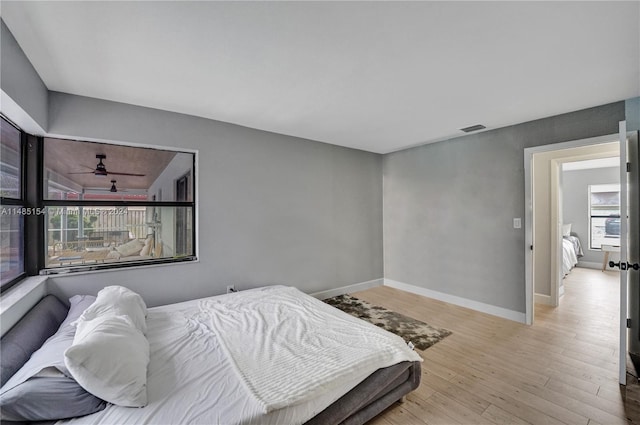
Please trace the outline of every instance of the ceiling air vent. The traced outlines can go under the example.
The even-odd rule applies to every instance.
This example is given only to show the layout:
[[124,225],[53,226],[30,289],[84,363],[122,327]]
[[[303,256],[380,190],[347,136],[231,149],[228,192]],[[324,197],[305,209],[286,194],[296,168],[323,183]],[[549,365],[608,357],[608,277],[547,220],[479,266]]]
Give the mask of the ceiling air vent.
[[487,128],[483,125],[480,124],[476,125],[475,125],[460,129],[462,131],[468,133],[484,129]]

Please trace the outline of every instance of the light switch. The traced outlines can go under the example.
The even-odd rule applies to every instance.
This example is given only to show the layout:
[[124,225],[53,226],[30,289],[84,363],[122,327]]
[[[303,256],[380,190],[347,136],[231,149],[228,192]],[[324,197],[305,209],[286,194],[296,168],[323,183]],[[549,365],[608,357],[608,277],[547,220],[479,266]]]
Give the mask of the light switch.
[[513,228],[516,229],[520,229],[521,227],[521,218],[514,218],[513,221]]

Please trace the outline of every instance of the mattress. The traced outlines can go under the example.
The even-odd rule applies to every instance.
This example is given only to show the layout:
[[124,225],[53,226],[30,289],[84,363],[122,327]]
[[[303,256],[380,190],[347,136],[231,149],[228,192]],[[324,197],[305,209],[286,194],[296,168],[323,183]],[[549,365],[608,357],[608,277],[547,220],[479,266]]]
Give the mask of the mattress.
[[198,304],[203,300],[193,300],[177,304],[149,308],[147,320],[147,338],[150,345],[151,357],[148,369],[147,389],[149,404],[143,408],[128,408],[111,405],[104,410],[94,414],[57,423],[66,424],[134,423],[138,424],[161,423],[221,424],[301,424],[314,417],[367,378],[370,372],[364,373],[326,393],[302,403],[265,413],[258,401],[248,396],[247,390],[231,366],[215,335],[208,331],[203,323],[192,319],[199,310]]
[[563,257],[562,256],[563,266],[563,275],[567,275],[578,262],[578,259],[576,253],[576,249],[571,241],[567,239],[562,239]]

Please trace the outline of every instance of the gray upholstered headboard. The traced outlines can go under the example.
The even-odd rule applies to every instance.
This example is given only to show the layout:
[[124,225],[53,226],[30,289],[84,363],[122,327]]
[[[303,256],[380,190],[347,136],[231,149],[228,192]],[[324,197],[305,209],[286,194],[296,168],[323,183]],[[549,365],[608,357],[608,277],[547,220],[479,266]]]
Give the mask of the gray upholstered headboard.
[[47,295],[41,300],[2,337],[0,346],[1,370],[1,386],[27,362],[33,352],[39,349],[46,340],[56,332],[68,313],[68,307],[53,295]]

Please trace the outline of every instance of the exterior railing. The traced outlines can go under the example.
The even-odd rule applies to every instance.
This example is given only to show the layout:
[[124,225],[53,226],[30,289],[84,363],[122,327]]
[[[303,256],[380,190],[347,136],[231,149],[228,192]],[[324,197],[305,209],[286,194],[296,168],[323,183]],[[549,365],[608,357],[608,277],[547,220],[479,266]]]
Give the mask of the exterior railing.
[[99,247],[101,243],[103,247],[121,244],[131,239],[144,239],[147,235],[149,230],[146,217],[146,208],[139,208],[133,207],[117,209],[101,208],[86,208],[81,212],[75,207],[64,211],[64,215],[77,215],[76,223],[84,221],[83,231],[81,235],[79,226],[73,227],[64,226],[64,220],[60,220],[60,227],[53,227],[49,226],[47,244],[53,253],[66,249],[81,249],[87,247]]

